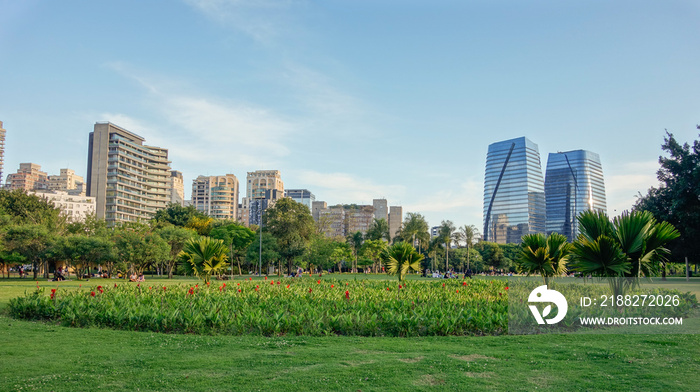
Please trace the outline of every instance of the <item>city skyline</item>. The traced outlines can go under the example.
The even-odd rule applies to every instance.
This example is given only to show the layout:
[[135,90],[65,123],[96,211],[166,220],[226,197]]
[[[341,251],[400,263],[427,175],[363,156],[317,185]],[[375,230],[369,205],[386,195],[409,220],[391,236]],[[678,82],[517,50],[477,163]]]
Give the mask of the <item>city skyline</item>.
[[[598,152],[606,172],[608,214],[615,215],[631,207],[637,193],[657,184],[656,173],[665,128],[683,142],[697,138],[700,79],[696,71],[700,6],[689,2],[590,3],[577,5],[542,2],[526,5],[513,2],[491,3],[349,2],[238,2],[194,0],[160,5],[139,3],[89,4],[73,2],[8,2],[0,6],[0,48],[6,60],[1,66],[0,120],[7,131],[4,173],[14,172],[20,163],[35,162],[51,175],[66,167],[86,178],[87,135],[95,122],[109,121],[144,137],[149,143],[168,149],[173,168],[182,171],[187,185],[199,175],[242,174],[261,169],[281,170],[286,186],[309,190],[330,205],[344,203],[370,204],[375,198],[387,198],[407,212],[423,213],[432,227],[443,220],[481,226],[485,148],[491,143],[524,135],[538,144],[542,154],[581,149]],[[104,15],[129,25],[129,29],[104,28]]]

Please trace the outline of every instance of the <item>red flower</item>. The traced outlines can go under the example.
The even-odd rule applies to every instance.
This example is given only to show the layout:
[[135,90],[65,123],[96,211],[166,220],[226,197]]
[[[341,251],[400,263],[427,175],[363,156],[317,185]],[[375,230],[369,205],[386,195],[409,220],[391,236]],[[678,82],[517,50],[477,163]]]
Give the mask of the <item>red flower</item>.
[[56,289],[51,289],[51,293],[54,294],[56,291]]
[[92,298],[93,297],[95,297],[95,293],[93,290],[91,293]]
[[500,297],[501,295],[503,294],[499,292],[500,293],[498,293]]
[[403,288],[402,285],[399,285],[398,288],[401,289]]
[[238,292],[241,292],[241,289],[238,289]]
[[255,291],[258,291],[258,288],[255,288]]
[[248,277],[250,278],[248,279],[252,281],[252,277]]
[[206,282],[207,286],[211,285],[210,284],[210,282]]
[[443,283],[442,285],[443,289],[445,287],[445,283]]
[[287,285],[286,288],[289,288],[290,286],[291,285]]
[[115,282],[114,288],[118,287],[117,286],[117,284]]
[[309,287],[309,293],[313,292],[312,291],[311,287],[310,289]]
[[198,288],[198,284],[197,283],[195,287]]
[[274,281],[271,281],[271,285],[275,286],[274,285]]
[[459,293],[459,290],[457,288],[456,293]]
[[101,284],[100,286],[97,287],[98,290],[101,290],[102,288]]
[[153,289],[151,288],[153,287],[149,287],[149,290]]
[[259,288],[259,285],[256,285],[256,288]]
[[508,290],[510,288],[507,286],[506,285],[505,290]]
[[266,275],[264,279],[267,280],[268,278]]
[[332,283],[331,288],[334,288],[334,285]]
[[188,292],[189,295],[193,295],[194,291],[194,288],[190,288]]
[[390,288],[388,287],[385,289],[388,291],[390,291]]
[[319,280],[318,279],[317,284],[320,284],[322,282]]
[[282,283],[279,281],[276,283],[279,285]]
[[240,283],[237,283],[238,286],[240,286]]
[[466,282],[462,282],[464,283],[461,285],[466,286]]
[[346,286],[348,286],[348,283],[346,283]]
[[56,294],[52,293],[51,292],[50,298],[53,299],[54,299],[54,295]]
[[163,290],[166,291],[166,287],[164,285]]
[[139,284],[138,282],[137,287],[140,287],[140,283]]
[[346,291],[345,294],[346,299],[349,299],[349,291]]

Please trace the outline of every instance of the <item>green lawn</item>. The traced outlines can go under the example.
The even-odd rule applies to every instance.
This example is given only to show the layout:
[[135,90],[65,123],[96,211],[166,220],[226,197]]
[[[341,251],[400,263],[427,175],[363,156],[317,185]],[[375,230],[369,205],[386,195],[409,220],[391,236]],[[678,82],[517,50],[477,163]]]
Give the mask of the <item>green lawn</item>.
[[[392,390],[646,390],[697,390],[700,370],[700,335],[565,335],[415,338],[299,337],[281,337],[169,335],[96,329],[72,329],[49,324],[20,321],[0,316],[0,390],[35,390],[58,391],[107,390],[243,390],[379,391]],[[10,298],[34,289],[36,281],[0,280],[0,309],[5,309]],[[46,288],[104,285],[105,280],[94,279],[87,282],[38,282]],[[172,281],[149,279],[146,284],[176,284],[184,279]],[[332,274],[334,278],[352,279],[356,276]],[[697,279],[687,284],[694,290],[700,283]],[[669,284],[686,284],[682,278]]]

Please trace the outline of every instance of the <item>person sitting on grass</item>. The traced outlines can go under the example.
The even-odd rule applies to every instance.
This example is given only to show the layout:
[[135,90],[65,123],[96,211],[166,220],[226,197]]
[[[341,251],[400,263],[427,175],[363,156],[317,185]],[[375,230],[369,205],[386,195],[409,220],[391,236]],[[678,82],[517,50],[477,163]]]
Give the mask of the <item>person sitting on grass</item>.
[[140,282],[145,282],[145,277],[143,273],[141,273],[138,277],[137,281]]
[[134,272],[134,274],[130,275],[130,282],[136,282],[137,280],[137,276]]

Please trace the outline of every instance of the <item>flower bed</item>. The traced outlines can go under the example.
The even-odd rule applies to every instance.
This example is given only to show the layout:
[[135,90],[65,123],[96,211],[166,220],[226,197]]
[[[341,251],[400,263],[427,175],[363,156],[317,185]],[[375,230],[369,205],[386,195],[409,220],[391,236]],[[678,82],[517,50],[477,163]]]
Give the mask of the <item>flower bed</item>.
[[131,330],[169,333],[282,335],[286,334],[318,336],[331,335],[381,336],[481,335],[495,335],[507,332],[507,288],[505,282],[477,280],[461,281],[415,281],[400,285],[395,281],[344,281],[306,278],[276,280],[231,282],[207,285],[158,286],[119,284],[112,287],[99,286],[88,291],[58,290],[49,294],[40,289],[23,297],[12,299],[9,307],[11,315],[18,318],[51,320],[67,326],[83,327],[94,326]]

